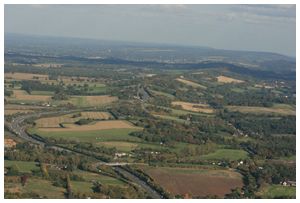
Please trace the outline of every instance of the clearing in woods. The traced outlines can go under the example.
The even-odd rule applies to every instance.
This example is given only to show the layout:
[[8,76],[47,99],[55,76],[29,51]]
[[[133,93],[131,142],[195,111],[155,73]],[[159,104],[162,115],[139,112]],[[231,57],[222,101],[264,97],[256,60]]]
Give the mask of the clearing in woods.
[[184,168],[162,167],[154,167],[142,166],[147,174],[155,180],[153,181],[160,185],[167,191],[174,195],[183,195],[188,194],[194,197],[204,197],[208,195],[215,195],[221,198],[226,194],[230,193],[232,189],[237,188],[241,188],[243,185],[242,175],[236,172],[228,170],[216,169]]
[[217,79],[218,82],[223,83],[242,83],[245,81],[241,80],[240,80],[232,78],[225,76],[218,76]]
[[208,113],[214,113],[214,109],[213,109],[207,104],[201,104],[185,102],[177,101],[175,101],[171,103],[174,106],[180,106],[182,109],[195,112]]
[[176,80],[180,82],[190,86],[198,88],[197,87],[204,89],[206,89],[206,87],[195,82],[190,81],[185,79],[180,78],[176,78]]

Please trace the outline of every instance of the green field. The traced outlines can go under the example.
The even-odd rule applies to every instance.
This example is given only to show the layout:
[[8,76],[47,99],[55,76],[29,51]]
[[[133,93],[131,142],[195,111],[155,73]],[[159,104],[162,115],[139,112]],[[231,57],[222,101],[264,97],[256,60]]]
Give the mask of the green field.
[[259,191],[257,195],[261,197],[262,198],[268,199],[281,198],[296,198],[296,187],[292,187],[279,185],[270,185],[263,188],[263,189]]
[[112,177],[98,174],[84,171],[80,170],[77,170],[73,172],[73,173],[82,177],[83,177],[86,182],[99,181],[103,184],[114,185],[124,186],[126,184],[120,180],[117,179]]
[[167,98],[174,99],[175,97],[175,96],[168,93],[167,93],[160,91],[150,90],[152,93],[157,95],[164,96],[169,97]]
[[61,138],[69,140],[74,140],[80,142],[88,142],[96,144],[99,142],[108,141],[127,141],[136,142],[140,141],[140,139],[136,137],[130,136],[129,133],[136,131],[138,130],[136,129],[112,129],[102,130],[92,131],[78,132],[74,131],[68,132],[51,132],[39,131],[34,128],[32,128],[27,131],[32,134],[36,134],[43,137],[54,138]]
[[243,150],[229,149],[219,149],[214,152],[206,155],[201,156],[201,159],[208,160],[235,160],[246,159],[248,157],[248,153],[247,152]]
[[25,173],[31,173],[32,170],[37,170],[40,168],[38,167],[36,162],[19,161],[17,161],[5,160],[4,162],[4,166],[7,167],[13,167],[11,166],[16,165],[20,172]]
[[245,90],[240,88],[235,87],[235,88],[230,89],[232,90],[232,91],[237,93],[241,93],[245,92]]
[[31,95],[45,95],[50,96],[54,95],[54,92],[50,91],[31,91]]
[[93,193],[92,186],[94,185],[90,182],[80,181],[71,181],[71,186],[72,190],[75,194],[77,193],[81,193],[88,194]]
[[187,121],[174,116],[162,115],[156,114],[152,114],[153,116],[163,119],[171,120],[176,121],[181,123],[185,123]]
[[261,114],[281,115],[295,115],[296,113],[295,107],[294,105],[282,104],[275,104],[271,107],[267,107],[253,106],[226,106],[226,108],[230,111],[235,112],[237,111],[241,113],[248,113],[260,115]]
[[94,94],[105,94],[107,92],[107,88],[105,84],[96,84],[96,86],[92,85],[89,86],[89,91],[88,89],[87,93]]
[[[213,114],[209,114],[194,112],[189,111],[180,109],[176,109],[162,106],[158,106],[156,107],[162,108],[168,110],[170,110],[171,111],[170,116],[176,117],[182,115],[189,115],[189,114],[193,115],[204,116],[208,117],[212,117],[214,116]],[[150,105],[152,104],[145,104],[145,106]]]
[[25,186],[22,186],[21,183],[12,183],[6,182],[5,185],[5,190],[12,191],[17,191],[21,193],[35,193],[39,195],[40,197],[54,199],[60,199],[65,198],[64,194],[66,191],[66,189],[62,187],[57,187],[52,185],[50,181],[39,178],[33,177],[29,177]]
[[84,181],[71,181],[71,185],[73,192],[78,193],[78,192],[88,194],[93,192],[92,187],[93,186],[93,182],[97,181],[105,185],[112,185],[125,186],[126,184],[120,180],[117,179],[109,176],[106,176],[94,173],[78,170],[77,170],[73,172],[73,173],[80,176],[84,178]]

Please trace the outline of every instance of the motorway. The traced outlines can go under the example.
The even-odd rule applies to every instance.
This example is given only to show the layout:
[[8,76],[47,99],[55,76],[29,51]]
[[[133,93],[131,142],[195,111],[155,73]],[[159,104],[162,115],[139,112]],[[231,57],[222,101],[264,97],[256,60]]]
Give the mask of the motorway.
[[[10,124],[7,126],[10,130],[10,131],[14,133],[19,137],[27,141],[29,141],[33,143],[38,144],[44,147],[45,143],[44,142],[33,137],[26,133],[26,126],[21,124],[27,119],[35,118],[39,118],[45,116],[62,114],[66,114],[74,112],[76,112],[79,110],[65,110],[63,109],[58,111],[41,112],[37,112],[30,114],[23,115],[13,118]],[[122,174],[125,177],[132,182],[133,182],[138,185],[146,191],[150,197],[154,199],[159,199],[163,197],[155,190],[150,187],[147,183],[140,179],[136,176],[121,168],[121,166],[129,164],[130,163],[110,163],[102,162],[102,161],[97,164],[102,165],[104,165],[113,166],[115,170]],[[59,151],[65,151],[72,152],[86,156],[88,156],[88,155],[77,152],[57,146],[51,146],[51,149],[52,148]]]

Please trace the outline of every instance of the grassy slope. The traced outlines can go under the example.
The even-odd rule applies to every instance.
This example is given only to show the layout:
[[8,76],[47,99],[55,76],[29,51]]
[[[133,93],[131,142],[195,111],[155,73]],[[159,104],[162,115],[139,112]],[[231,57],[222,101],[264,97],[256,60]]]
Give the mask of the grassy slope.
[[248,153],[242,150],[228,149],[219,149],[214,152],[206,155],[201,156],[201,159],[210,160],[222,160],[226,159],[231,160],[236,160],[243,159],[247,158],[248,154]]
[[4,162],[4,166],[6,167],[10,167],[14,165],[16,165],[20,171],[20,172],[29,173],[31,172],[31,170],[39,169],[39,167],[38,167],[36,162],[31,162],[21,161],[17,161],[5,160]]
[[279,185],[271,185],[264,187],[257,195],[263,198],[272,199],[282,197],[286,197],[295,198],[296,196],[296,187],[291,187]]

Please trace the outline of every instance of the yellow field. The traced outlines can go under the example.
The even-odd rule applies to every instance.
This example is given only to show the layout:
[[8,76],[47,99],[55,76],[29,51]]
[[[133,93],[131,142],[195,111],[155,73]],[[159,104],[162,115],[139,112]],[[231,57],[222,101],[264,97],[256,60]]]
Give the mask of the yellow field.
[[25,105],[9,104],[5,104],[5,109],[10,110],[32,110],[43,109],[44,107],[37,106],[31,105]]
[[272,114],[291,115],[296,115],[296,113],[295,108],[289,105],[287,105],[281,104],[283,105],[278,104],[271,107],[262,107],[244,106],[226,106],[226,108],[230,111],[237,111],[242,113],[246,113],[263,114]]
[[115,141],[111,141],[107,142],[99,142],[97,143],[106,147],[110,147],[123,148],[123,149],[126,148],[130,148],[132,149],[137,147],[138,145],[139,144],[129,142]]
[[106,104],[110,103],[119,99],[116,97],[111,96],[107,95],[102,95],[104,96],[85,96],[86,101],[89,106],[94,106]]
[[105,120],[112,118],[112,117],[109,113],[105,112],[93,112],[87,111],[89,112],[81,112],[81,117],[84,118],[89,119],[87,118],[94,119],[107,119]]
[[198,88],[197,87],[204,89],[206,89],[206,87],[197,83],[187,80],[179,78],[176,78],[176,80],[180,82],[190,86]]
[[68,123],[72,124],[77,121],[81,119],[110,119],[111,117],[111,115],[109,113],[105,112],[82,112],[81,111],[80,116],[77,117],[73,116],[77,114],[70,114],[59,116],[43,118],[37,119],[35,122],[36,126],[42,128],[56,128],[60,127],[60,124],[63,123]]
[[224,76],[218,76],[217,78],[218,82],[223,83],[242,83],[245,81],[241,80],[240,80]]
[[[62,76],[58,77],[58,80],[49,80],[49,76],[47,75],[39,74],[25,73],[21,73],[18,72],[14,73],[5,73],[5,79],[8,80],[37,80],[43,83],[52,83],[57,84],[58,82],[58,81],[62,81],[66,84],[82,84],[90,81],[94,81],[95,79],[96,78],[80,77],[74,77]],[[49,66],[54,65],[55,67],[55,64],[37,64],[35,65]],[[60,65],[62,64],[57,64]]]
[[41,107],[29,105],[20,105],[10,104],[6,104],[5,107],[4,114],[7,115],[12,115],[18,113],[25,113],[34,112],[35,110],[39,110],[44,108],[45,107]]
[[19,113],[26,113],[33,112],[33,110],[21,110],[9,109],[5,109],[4,111],[4,115],[13,115]]
[[42,63],[40,64],[35,64],[31,65],[34,67],[47,68],[60,68],[64,65],[63,64],[49,63]]
[[6,97],[8,101],[13,100],[31,101],[41,101],[46,102],[51,100],[51,96],[43,95],[29,95],[26,91],[22,90],[14,90],[13,93],[14,94],[10,97]]
[[64,128],[39,128],[40,131],[53,132],[64,132],[77,131],[75,132],[82,131],[94,131],[98,130],[115,129],[142,129],[138,127],[137,127],[126,121],[118,120],[111,120],[107,121],[101,121],[90,124],[85,125],[67,124],[64,125]]
[[171,103],[174,106],[181,106],[182,108],[182,109],[195,112],[206,113],[214,113],[214,109],[212,109],[209,105],[205,104],[201,104],[185,102],[177,101],[175,101]]

